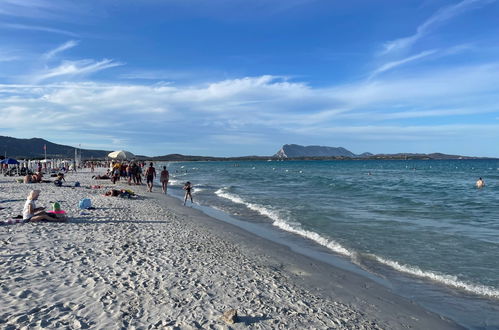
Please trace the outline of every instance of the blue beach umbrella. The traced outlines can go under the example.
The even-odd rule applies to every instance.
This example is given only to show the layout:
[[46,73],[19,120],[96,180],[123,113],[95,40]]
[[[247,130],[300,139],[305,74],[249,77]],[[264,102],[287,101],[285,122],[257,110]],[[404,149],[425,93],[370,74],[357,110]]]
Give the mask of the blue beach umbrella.
[[1,159],[0,164],[2,164],[17,165],[20,163],[16,160],[11,158],[6,158],[2,160]]

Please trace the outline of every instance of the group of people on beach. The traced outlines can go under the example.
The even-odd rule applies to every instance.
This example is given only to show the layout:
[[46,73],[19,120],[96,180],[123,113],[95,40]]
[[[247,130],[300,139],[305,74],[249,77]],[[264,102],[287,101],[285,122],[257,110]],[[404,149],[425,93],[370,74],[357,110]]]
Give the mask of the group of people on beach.
[[23,182],[26,183],[38,183],[42,182],[43,176],[44,175],[40,172],[36,172],[36,173],[32,175],[28,174],[24,177]]
[[[146,171],[146,178],[149,192],[152,192],[153,185],[153,181],[156,176],[156,170],[151,162],[148,169]],[[169,179],[169,172],[165,166],[163,166],[163,169],[160,174],[160,181],[162,185],[162,192],[166,194],[167,192],[167,187]],[[192,204],[193,203],[192,190],[192,185],[189,181],[184,184],[183,189],[185,191],[184,200],[184,206],[188,198],[190,198]]]
[[[139,185],[142,184],[142,168],[146,165],[143,163],[132,162],[128,164],[123,162],[112,162],[110,171],[109,171],[104,175],[96,175],[91,178],[102,180],[106,180],[110,179],[114,185],[122,177],[126,177],[129,184],[135,184]],[[152,192],[154,185],[154,180],[157,176],[157,171],[152,162],[150,162],[144,173],[146,180],[148,192]],[[162,193],[167,194],[168,185],[170,174],[165,165],[163,168],[160,174],[160,180],[162,188]],[[191,182],[186,182],[182,188],[185,192],[184,199],[184,206],[189,198],[193,204],[192,189],[193,191]]]
[[107,174],[107,176],[110,176],[111,180],[114,184],[122,178],[126,179],[129,185],[133,184],[138,185],[142,185],[142,168],[144,165],[143,163],[131,162],[132,163],[120,162],[115,162],[113,161],[110,166],[110,170]]

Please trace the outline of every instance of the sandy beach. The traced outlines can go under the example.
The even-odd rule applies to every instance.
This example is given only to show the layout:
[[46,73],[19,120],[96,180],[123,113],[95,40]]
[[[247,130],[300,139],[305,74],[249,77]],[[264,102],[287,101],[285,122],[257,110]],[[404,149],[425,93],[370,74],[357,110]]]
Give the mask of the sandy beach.
[[[9,329],[63,328],[76,329],[190,329],[194,328],[223,329],[275,329],[460,329],[458,325],[426,310],[366,278],[292,252],[287,248],[210,217],[195,209],[182,206],[180,200],[163,194],[157,185],[151,194],[143,186],[129,186],[122,181],[113,186],[110,181],[93,180],[89,171],[67,174],[65,185],[60,188],[50,183],[21,184],[8,177],[0,177],[0,216],[3,221],[21,213],[27,195],[33,188],[42,190],[37,206],[50,206],[50,202],[59,201],[69,218],[69,223],[31,223],[0,226],[0,328]],[[131,199],[102,196],[112,187],[131,189],[140,197]],[[220,318],[229,309],[237,309],[238,321],[230,325]],[[90,198],[95,209],[80,210],[77,202],[83,198]],[[97,189],[91,189],[91,185],[103,185]],[[76,181],[80,182],[81,187],[73,187]]]

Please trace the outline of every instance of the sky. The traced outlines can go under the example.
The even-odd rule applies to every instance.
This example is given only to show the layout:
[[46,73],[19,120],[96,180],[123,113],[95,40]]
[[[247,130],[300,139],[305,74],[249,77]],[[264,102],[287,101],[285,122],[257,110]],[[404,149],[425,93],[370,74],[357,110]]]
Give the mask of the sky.
[[499,0],[252,0],[86,0],[0,0],[0,134],[20,138],[42,137],[52,142],[90,149],[125,150],[148,156],[172,154],[217,156],[274,155],[283,144],[318,145],[345,148],[355,153],[428,153],[437,152],[472,156],[499,157]]

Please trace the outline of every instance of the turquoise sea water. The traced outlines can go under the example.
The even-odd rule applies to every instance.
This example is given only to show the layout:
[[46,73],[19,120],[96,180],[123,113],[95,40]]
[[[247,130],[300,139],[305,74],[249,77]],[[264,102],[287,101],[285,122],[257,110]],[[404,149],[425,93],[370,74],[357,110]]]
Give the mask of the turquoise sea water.
[[[168,163],[173,187],[190,180],[194,185],[194,197],[199,203],[217,208],[246,221],[267,223],[314,241],[366,268],[375,262],[396,271],[484,298],[499,301],[499,160],[368,161],[266,161],[244,162],[200,162]],[[480,189],[474,187],[479,176],[484,178],[487,187]]]

